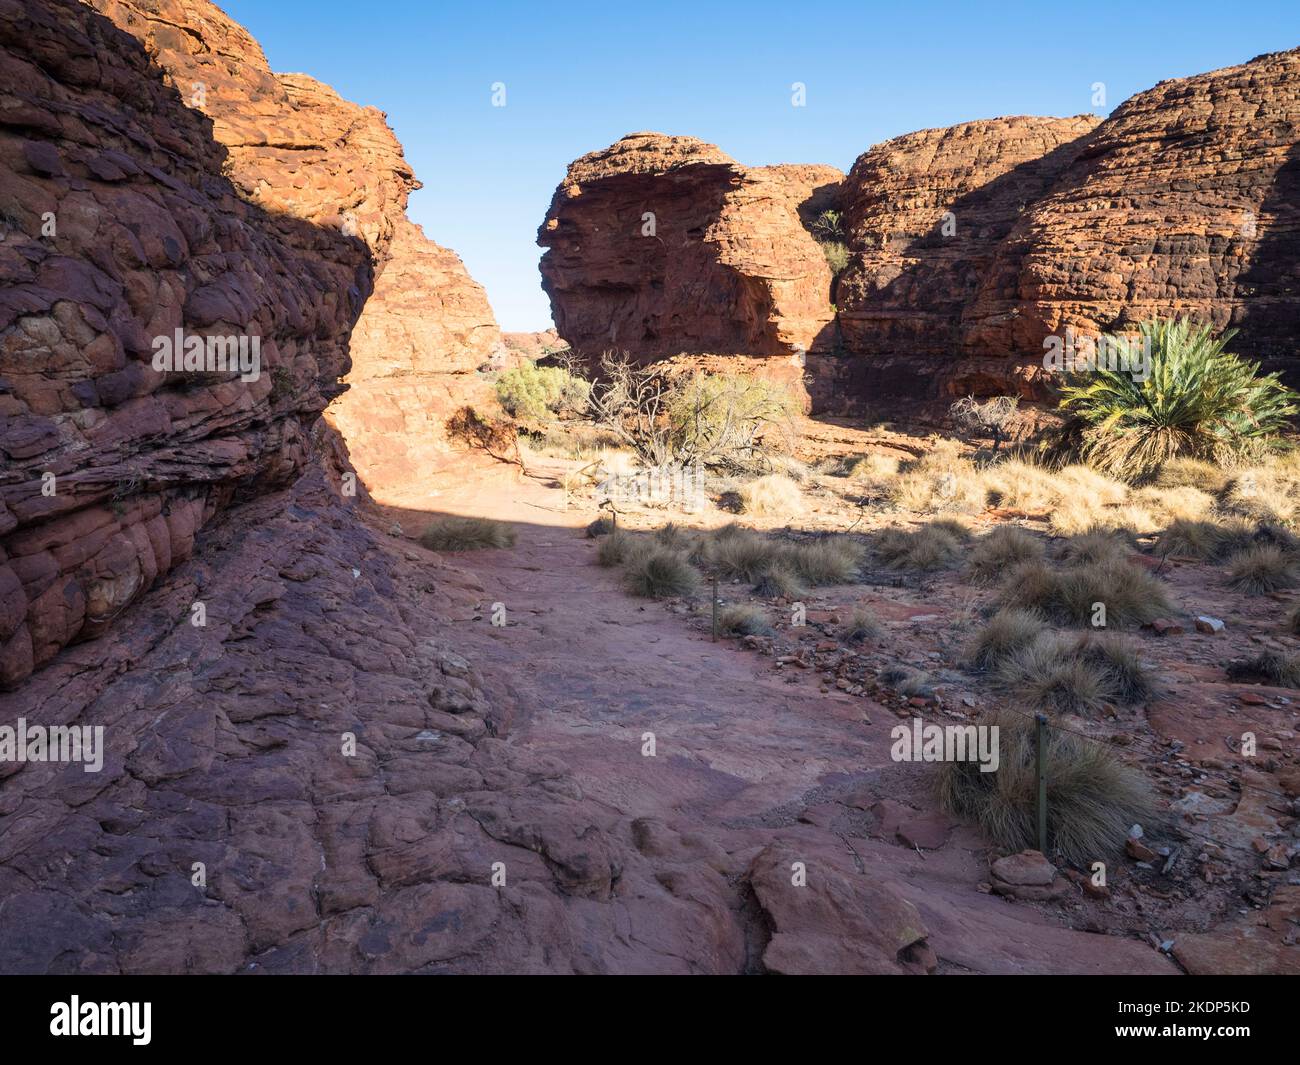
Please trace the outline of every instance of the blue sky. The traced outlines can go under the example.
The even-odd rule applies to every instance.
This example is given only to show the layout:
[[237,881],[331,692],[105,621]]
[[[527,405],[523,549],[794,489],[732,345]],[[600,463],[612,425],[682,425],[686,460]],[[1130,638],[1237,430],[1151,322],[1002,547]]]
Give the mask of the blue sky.
[[[1161,79],[1194,74],[1300,44],[1300,2],[1256,0],[1248,5],[1219,2],[947,3],[895,0],[889,3],[735,2],[549,3],[316,0],[219,0],[220,5],[259,39],[275,71],[304,71],[334,86],[344,97],[385,110],[423,187],[411,199],[410,214],[433,239],[458,251],[486,290],[504,330],[535,330],[550,326],[549,305],[539,286],[535,234],[569,161],[639,129],[691,135],[714,143],[742,163],[823,162],[845,169],[872,144],[912,130],[1007,114],[1102,114]],[[791,83],[807,85],[807,107],[791,107]],[[506,107],[492,107],[491,85],[506,85]],[[1106,84],[1106,106],[1093,107],[1091,86]]]

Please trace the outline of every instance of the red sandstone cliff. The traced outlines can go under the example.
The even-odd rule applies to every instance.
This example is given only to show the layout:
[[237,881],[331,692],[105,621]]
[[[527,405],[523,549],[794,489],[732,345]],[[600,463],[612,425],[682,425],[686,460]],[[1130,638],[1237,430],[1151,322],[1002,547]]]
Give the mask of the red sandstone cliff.
[[246,31],[205,0],[95,0],[97,6],[145,44],[147,50],[189,104],[213,118],[213,136],[228,148],[227,173],[238,188],[256,204],[361,237],[371,247],[378,275],[350,341],[351,366],[342,382],[348,387],[330,405],[327,416],[347,439],[352,462],[366,485],[387,495],[418,483],[451,454],[443,426],[448,416],[466,400],[483,400],[486,386],[471,376],[501,342],[498,328],[482,287],[471,278],[455,253],[429,240],[405,215],[408,194],[419,186],[382,111],[345,101],[330,87],[306,75],[272,73],[259,45]]
[[[98,634],[192,548],[195,532],[227,501],[291,479],[305,464],[308,449],[304,427],[321,411],[347,364],[347,337],[372,284],[372,259],[363,241],[306,218],[250,203],[222,174],[229,162],[204,116],[185,106],[140,50],[102,18],[76,4],[9,3],[0,12],[4,122],[0,129],[0,208],[7,223],[0,261],[5,283],[0,299],[0,454],[0,683],[14,685],[71,641]],[[160,372],[153,364],[154,337],[172,337],[177,329],[204,336],[256,338],[260,345],[261,375],[247,382],[237,373]]]
[[852,260],[838,284],[837,300],[844,347],[851,356],[836,365],[838,387],[855,395],[891,392],[927,394],[938,379],[949,376],[961,351],[963,312],[982,282],[999,247],[1027,205],[1036,202],[1074,161],[1084,136],[1098,124],[1090,115],[1063,119],[1024,117],[993,119],[909,134],[877,145],[858,158],[840,192]]
[[[714,146],[687,138],[638,133],[575,162],[557,191],[538,241],[548,248],[541,268],[560,335],[582,350],[619,348],[647,358],[685,351],[770,356],[802,346],[810,351],[804,382],[818,410],[846,409],[883,395],[934,397],[972,392],[1042,394],[1042,340],[1067,328],[1099,333],[1156,315],[1184,314],[1240,331],[1234,349],[1298,376],[1294,338],[1300,330],[1300,49],[1162,84],[1123,103],[1110,118],[1000,118],[911,133],[864,152],[837,190],[835,173],[823,168],[742,168]],[[804,225],[833,195],[844,213],[851,263],[836,285],[834,314],[829,305],[828,274]],[[654,212],[658,235],[642,236],[643,213]]]
[[805,225],[829,204],[842,174],[825,166],[743,167],[712,145],[690,138],[638,132],[574,162],[556,192],[538,239],[547,250],[540,263],[544,287],[550,296],[557,332],[576,349],[592,354],[615,348],[644,358],[685,352],[767,356],[821,348],[831,342],[830,269]]
[[[355,160],[339,145],[280,186],[269,162],[259,200],[298,204],[302,214],[264,209],[222,172],[238,170],[202,113],[186,107],[136,40],[76,0],[0,0],[0,548],[0,645],[4,648],[0,724],[103,728],[103,765],[94,773],[70,761],[0,761],[0,971],[11,973],[739,970],[746,947],[720,871],[669,878],[662,855],[699,864],[666,829],[638,850],[624,821],[590,801],[558,761],[513,747],[495,735],[508,724],[469,662],[443,647],[428,557],[368,530],[339,482],[347,457],[319,415],[347,364],[347,337],[371,284],[372,246],[333,225],[332,189]],[[266,373],[248,383],[228,374],[161,373],[150,366],[151,337],[179,326],[203,334],[250,331],[261,340]],[[396,167],[358,202],[368,240],[382,243],[391,204],[379,191],[404,185]],[[448,342],[474,344],[468,317],[446,305]],[[202,40],[216,16],[170,29]],[[412,255],[459,267],[417,240]],[[509,884],[490,883],[491,862],[509,869]],[[392,245],[416,235],[397,217]]]

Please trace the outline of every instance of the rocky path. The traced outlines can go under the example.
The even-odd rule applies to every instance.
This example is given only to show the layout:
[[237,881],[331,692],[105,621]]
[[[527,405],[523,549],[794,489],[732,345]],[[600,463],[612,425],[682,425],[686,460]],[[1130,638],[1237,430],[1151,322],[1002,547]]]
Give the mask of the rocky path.
[[[590,515],[563,511],[563,496],[541,476],[508,483],[493,474],[440,492],[429,512],[480,514],[513,521],[520,532],[514,549],[460,555],[440,583],[448,624],[443,640],[475,661],[491,700],[508,722],[508,745],[553,757],[567,766],[585,801],[596,801],[648,854],[716,869],[726,877],[742,924],[754,889],[761,912],[748,932],[750,963],[761,952],[768,967],[796,971],[851,968],[880,953],[880,931],[897,932],[887,915],[899,900],[911,904],[926,932],[924,946],[900,955],[903,968],[990,972],[1172,972],[1174,966],[1141,942],[1066,930],[1054,913],[980,893],[988,859],[977,834],[938,815],[929,794],[929,770],[890,761],[888,733],[898,719],[871,701],[819,690],[818,680],[794,669],[785,677],[766,659],[723,639],[717,643],[666,606],[624,595],[615,574],[594,564],[595,545],[581,531]],[[762,881],[755,869],[775,853],[807,868],[808,887],[794,888],[780,869]],[[506,626],[491,625],[492,604],[505,605]],[[400,518],[412,530],[425,518],[407,510]],[[644,753],[652,734],[655,754]]]

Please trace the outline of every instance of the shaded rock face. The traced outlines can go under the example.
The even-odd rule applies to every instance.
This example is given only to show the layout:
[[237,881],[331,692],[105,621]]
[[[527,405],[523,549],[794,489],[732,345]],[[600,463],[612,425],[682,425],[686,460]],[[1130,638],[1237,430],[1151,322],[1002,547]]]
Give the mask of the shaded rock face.
[[712,145],[690,138],[640,132],[576,161],[557,190],[537,241],[547,249],[540,266],[558,334],[576,349],[592,356],[613,348],[647,360],[685,352],[774,356],[821,348],[833,342],[830,269],[806,225],[831,203],[842,174],[825,166],[743,167]]
[[1124,102],[1088,139],[1084,150],[1044,198],[1031,205],[999,249],[979,290],[964,312],[964,343],[972,355],[1017,356],[1041,362],[1043,338],[1071,327],[1086,332],[1104,331],[1158,315],[1187,314],[1220,328],[1240,328],[1233,350],[1283,366],[1295,357],[1300,316],[1300,49],[1197,76],[1165,82]]
[[[0,6],[0,205],[5,237],[0,249],[0,603],[0,684],[12,687],[70,642],[100,634],[163,574],[191,553],[195,533],[222,505],[292,479],[308,458],[305,427],[324,406],[348,364],[347,336],[372,285],[372,258],[364,240],[302,217],[249,203],[222,174],[230,161],[203,115],[185,106],[133,38],[81,3],[60,0]],[[195,369],[156,368],[157,338],[174,338],[176,332],[259,347],[260,365],[252,375],[212,362]]]
[[1084,137],[1099,121],[1086,115],[1065,119],[1022,117],[1001,118],[912,133],[877,145],[859,157],[844,184],[840,197],[852,259],[837,285],[837,302],[845,359],[811,363],[812,389],[820,407],[833,407],[837,397],[932,393],[963,347],[963,311],[980,286],[998,248],[1026,207],[1041,197],[1074,161]]

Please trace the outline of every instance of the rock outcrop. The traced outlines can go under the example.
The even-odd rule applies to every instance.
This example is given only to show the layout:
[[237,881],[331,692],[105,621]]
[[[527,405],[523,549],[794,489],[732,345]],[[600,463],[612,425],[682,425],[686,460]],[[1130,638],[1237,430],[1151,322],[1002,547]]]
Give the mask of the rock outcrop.
[[574,162],[557,190],[537,240],[546,250],[540,265],[558,334],[575,349],[591,355],[613,348],[643,359],[686,353],[774,356],[821,349],[833,342],[830,268],[806,225],[831,204],[843,174],[827,166],[743,167],[713,145],[690,138],[638,132]]
[[443,425],[459,405],[486,397],[485,386],[470,376],[501,342],[486,295],[453,252],[434,243],[404,215],[409,194],[419,186],[382,111],[345,101],[330,87],[306,75],[273,73],[259,45],[246,31],[205,0],[96,0],[96,5],[142,43],[189,105],[213,118],[213,136],[229,150],[227,173],[244,196],[270,211],[287,213],[362,238],[371,249],[378,276],[351,338],[351,368],[343,380],[346,389],[330,404],[328,418],[345,434],[355,468],[368,488],[387,495],[437,469],[451,452]]
[[[348,364],[348,334],[367,295],[388,209],[376,208],[366,240],[332,224],[324,197],[300,215],[253,205],[222,171],[237,170],[202,113],[186,106],[136,39],[76,0],[0,0],[0,267],[6,285],[0,293],[0,630],[6,691],[0,698],[0,896],[0,971],[15,973],[218,972],[739,971],[747,950],[721,871],[667,883],[616,815],[587,801],[563,764],[512,746],[473,666],[443,643],[429,555],[371,531],[362,519],[363,498],[345,491],[346,451],[320,414]],[[260,340],[261,372],[154,369],[152,338],[178,330],[203,337],[239,334]],[[15,736],[49,728],[89,735],[80,760],[15,754]],[[311,172],[299,187],[325,189],[334,179]],[[201,38],[210,22],[170,27]],[[327,165],[347,166],[341,147]]]
[[954,359],[962,350],[963,311],[978,289],[1000,244],[1027,206],[1040,198],[1075,160],[1083,139],[1099,120],[1083,115],[1064,119],[1025,117],[1001,118],[912,133],[877,145],[859,157],[844,183],[840,197],[852,257],[836,288],[839,320],[847,358],[814,363],[814,393],[823,407],[833,404],[835,395],[926,394],[937,379],[951,374]]
[[[81,3],[8,2],[0,8],[0,202],[5,238],[0,247],[0,456],[0,684],[14,686],[71,641],[97,635],[192,549],[196,531],[227,502],[290,480],[304,467],[309,452],[304,427],[322,410],[348,365],[347,339],[373,281],[372,255],[363,240],[310,217],[252,203],[224,175],[230,160],[203,114],[186,106],[135,39]],[[206,348],[205,359],[182,365],[158,361],[177,336]],[[243,344],[245,362],[231,369],[230,353]]]
[[1000,248],[963,316],[963,347],[973,355],[1015,357],[1041,365],[1043,339],[1071,327],[1086,334],[1109,330],[1156,315],[1187,314],[1221,328],[1239,328],[1234,350],[1294,371],[1300,325],[1300,52],[1298,48],[1206,74],[1164,82],[1127,100],[1089,137],[1085,148],[1044,197],[1031,204]]

